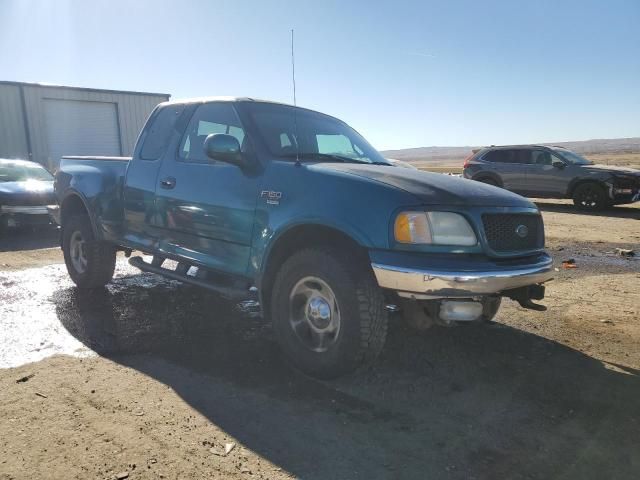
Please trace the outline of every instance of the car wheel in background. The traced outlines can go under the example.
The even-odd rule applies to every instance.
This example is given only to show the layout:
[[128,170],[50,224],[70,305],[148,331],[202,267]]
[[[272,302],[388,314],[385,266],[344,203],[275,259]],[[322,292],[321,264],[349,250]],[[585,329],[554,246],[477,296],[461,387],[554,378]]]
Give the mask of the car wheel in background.
[[323,378],[333,378],[350,372],[376,357],[383,348],[386,337],[388,319],[383,295],[370,271],[340,252],[315,248],[298,251],[285,261],[276,276],[272,297],[272,318],[277,340],[285,354],[296,368],[312,376]]
[[104,286],[112,279],[115,267],[116,255],[116,248],[108,242],[96,240],[89,217],[85,215],[75,215],[68,219],[62,227],[62,246],[65,263],[69,274],[76,285],[81,288],[94,288]]
[[588,182],[579,185],[575,190],[573,194],[573,201],[576,207],[583,210],[589,210],[594,211],[603,209],[608,206],[608,203],[604,189],[596,183],[592,182]]

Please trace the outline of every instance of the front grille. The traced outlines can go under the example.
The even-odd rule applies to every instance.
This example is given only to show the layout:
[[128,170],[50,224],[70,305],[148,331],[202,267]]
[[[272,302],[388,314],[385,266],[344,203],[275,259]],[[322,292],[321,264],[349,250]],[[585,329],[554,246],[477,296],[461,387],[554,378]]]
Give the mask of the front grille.
[[533,250],[544,247],[544,229],[541,216],[537,214],[483,214],[482,219],[485,232],[490,248],[495,252],[502,253]]

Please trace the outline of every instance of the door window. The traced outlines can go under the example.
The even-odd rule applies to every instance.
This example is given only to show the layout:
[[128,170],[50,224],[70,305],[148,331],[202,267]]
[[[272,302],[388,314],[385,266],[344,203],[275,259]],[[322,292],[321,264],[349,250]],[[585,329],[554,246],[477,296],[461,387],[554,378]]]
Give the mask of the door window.
[[146,132],[144,141],[139,158],[146,160],[154,160],[159,158],[164,152],[170,140],[177,120],[180,116],[184,109],[184,105],[171,105],[163,108],[156,113],[150,124],[145,128]]
[[483,156],[483,160],[489,162],[502,163],[519,164],[528,162],[528,151],[520,149],[501,149],[499,150],[493,150],[487,153]]
[[554,153],[553,152],[550,156],[549,164],[551,165],[555,162],[559,162],[566,166],[567,164],[567,162],[560,156]]
[[244,130],[231,103],[223,102],[202,104],[194,114],[186,130],[180,145],[179,156],[182,161],[197,163],[209,163],[210,161],[204,151],[204,142],[207,136],[213,134],[227,134],[235,137],[243,149],[243,143],[245,136]]
[[537,165],[552,165],[552,159],[550,154],[548,151],[538,150],[533,150],[532,153],[532,164]]

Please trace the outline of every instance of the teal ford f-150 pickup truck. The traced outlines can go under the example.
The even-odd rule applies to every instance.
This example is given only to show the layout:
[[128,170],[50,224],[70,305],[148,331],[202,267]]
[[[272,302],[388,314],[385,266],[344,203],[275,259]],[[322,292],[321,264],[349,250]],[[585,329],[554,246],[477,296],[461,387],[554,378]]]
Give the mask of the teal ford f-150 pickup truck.
[[338,119],[303,108],[245,98],[208,98],[162,103],[153,111],[138,139],[132,158],[90,157],[63,157],[54,184],[59,207],[53,215],[62,227],[62,247],[69,274],[79,288],[104,286],[113,276],[116,251],[140,251],[153,256],[151,261],[133,256],[129,263],[141,269],[207,288],[234,299],[255,298],[265,318],[272,321],[278,343],[295,366],[309,374],[326,378],[343,374],[374,358],[384,346],[389,310],[400,310],[416,324],[448,324],[489,321],[497,312],[502,297],[509,297],[532,309],[545,309],[531,301],[544,298],[544,283],[552,277],[552,260],[544,250],[544,223],[536,206],[522,197],[499,188],[463,179],[391,166],[360,134]]

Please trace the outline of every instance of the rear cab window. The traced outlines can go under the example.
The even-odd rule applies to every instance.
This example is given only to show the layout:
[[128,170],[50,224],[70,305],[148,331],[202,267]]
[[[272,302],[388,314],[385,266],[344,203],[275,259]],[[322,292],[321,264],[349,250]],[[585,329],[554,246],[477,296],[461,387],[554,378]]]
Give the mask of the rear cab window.
[[162,108],[154,114],[145,130],[146,131],[140,153],[140,158],[144,160],[155,160],[161,157],[164,153],[170,141],[178,120],[183,112],[185,107],[184,105],[170,105]]

